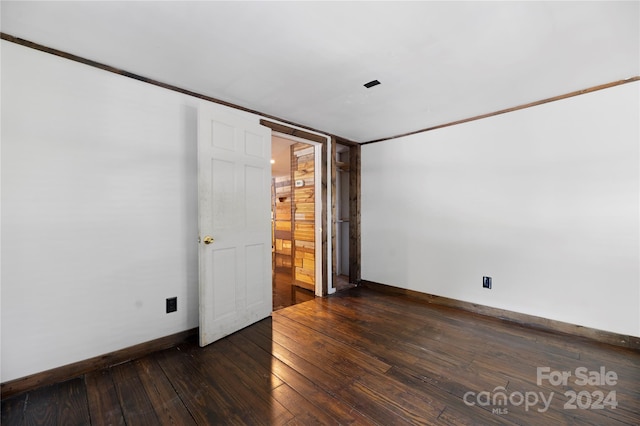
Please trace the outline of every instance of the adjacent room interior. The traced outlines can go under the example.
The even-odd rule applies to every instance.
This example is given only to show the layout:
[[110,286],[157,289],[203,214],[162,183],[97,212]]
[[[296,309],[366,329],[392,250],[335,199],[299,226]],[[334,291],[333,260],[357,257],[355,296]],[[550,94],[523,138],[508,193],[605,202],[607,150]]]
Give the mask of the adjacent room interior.
[[279,136],[272,136],[272,201],[273,265],[273,309],[275,310],[313,299],[315,295],[316,284],[315,215],[316,211],[315,198],[315,146]]

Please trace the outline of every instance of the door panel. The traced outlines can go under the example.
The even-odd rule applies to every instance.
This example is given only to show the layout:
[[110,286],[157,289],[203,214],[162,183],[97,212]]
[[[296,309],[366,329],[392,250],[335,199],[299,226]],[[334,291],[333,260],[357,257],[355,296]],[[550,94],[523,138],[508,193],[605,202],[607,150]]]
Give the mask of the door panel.
[[265,174],[262,168],[251,166],[245,166],[244,175],[245,188],[244,188],[246,212],[246,225],[248,229],[259,229],[261,224],[264,220],[262,206],[264,195],[264,190],[265,186],[270,190],[269,177],[265,183]]
[[[271,147],[271,133],[270,129],[230,114],[224,114],[208,105],[202,105],[199,110],[198,135],[199,234],[200,284],[200,346],[206,345],[270,315],[272,309],[271,264],[268,260],[271,255],[270,163]],[[206,236],[213,237],[213,241],[208,244],[204,241]]]
[[211,176],[212,174],[211,188],[213,221],[214,229],[219,230],[231,228],[234,224],[236,205],[235,194],[235,188],[234,163],[229,161],[224,161],[213,159],[211,163]]
[[[246,283],[247,305],[248,307],[252,307],[261,303],[262,303],[261,291],[265,286],[264,277],[261,271],[265,268],[264,245],[256,244],[256,245],[247,245],[245,255],[246,259],[245,268]],[[271,286],[270,281],[266,285]]]
[[[217,249],[212,248],[210,257],[211,261],[209,265],[212,276],[211,279],[214,282],[227,283],[235,283],[237,279],[234,265],[237,264],[236,248]],[[236,311],[236,304],[227,302],[236,300],[236,290],[235,286],[229,285],[227,286],[217,286],[213,287],[213,313],[212,318],[215,320],[222,320],[227,317],[235,315]]]

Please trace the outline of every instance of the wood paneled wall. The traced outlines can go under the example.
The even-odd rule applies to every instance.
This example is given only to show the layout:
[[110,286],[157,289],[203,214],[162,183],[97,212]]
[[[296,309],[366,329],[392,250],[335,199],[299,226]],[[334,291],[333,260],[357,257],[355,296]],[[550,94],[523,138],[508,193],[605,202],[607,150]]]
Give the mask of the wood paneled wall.
[[292,222],[293,229],[294,283],[304,288],[315,291],[315,213],[314,146],[302,143],[297,143],[291,146],[291,161],[292,179],[291,184],[293,209]]
[[274,259],[275,265],[275,271],[290,272],[293,264],[292,255],[292,216],[291,211],[292,207],[291,184],[291,178],[287,176],[285,177],[277,177],[273,179],[273,190],[274,194],[273,211],[274,242],[275,254]]

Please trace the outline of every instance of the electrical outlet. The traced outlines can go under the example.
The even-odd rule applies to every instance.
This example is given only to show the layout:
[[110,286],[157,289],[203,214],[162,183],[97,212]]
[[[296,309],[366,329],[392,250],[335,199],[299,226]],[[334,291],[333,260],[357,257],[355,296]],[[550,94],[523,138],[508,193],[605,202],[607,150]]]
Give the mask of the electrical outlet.
[[177,311],[177,297],[173,297],[171,298],[167,298],[166,301],[166,313],[169,313]]
[[492,287],[492,279],[491,277],[483,276],[483,288],[491,289]]

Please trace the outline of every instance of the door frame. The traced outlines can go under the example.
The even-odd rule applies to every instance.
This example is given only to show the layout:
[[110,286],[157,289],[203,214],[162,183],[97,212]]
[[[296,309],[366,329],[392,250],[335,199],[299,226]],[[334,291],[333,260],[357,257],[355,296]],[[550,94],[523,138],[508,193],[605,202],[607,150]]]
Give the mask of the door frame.
[[316,194],[320,194],[321,203],[315,203],[316,223],[315,229],[316,243],[316,257],[315,261],[316,269],[315,295],[321,297],[335,292],[333,285],[332,247],[328,242],[332,240],[332,208],[327,208],[332,205],[331,185],[326,184],[332,181],[331,175],[332,165],[331,167],[332,157],[326,154],[331,151],[332,137],[323,134],[312,132],[286,124],[279,123],[272,121],[261,119],[260,124],[271,129],[273,135],[316,146],[314,150],[316,163],[315,172],[315,182]]
[[[361,275],[361,233],[360,229],[361,217],[361,145],[357,143],[334,137],[332,138],[331,153],[331,160],[330,165],[332,172],[331,186],[335,195],[337,170],[336,157],[337,149],[337,145],[345,146],[349,148],[349,226],[348,232],[349,236],[349,282],[357,286],[361,284],[362,280]],[[335,257],[337,251],[335,250],[336,242],[334,238],[332,241],[332,249],[334,264],[338,261]],[[335,211],[335,196],[332,202],[332,207]],[[333,235],[336,236],[335,225],[333,222]],[[338,270],[334,267],[332,273],[335,274]]]
[[[323,249],[322,238],[322,209],[322,203],[318,202],[319,197],[315,197],[314,204],[314,231],[315,274],[314,279],[315,285],[314,290],[314,294],[320,297],[324,295],[322,286],[323,278],[326,272],[323,271],[321,254]],[[291,135],[272,130],[272,136],[276,136],[280,138],[309,145],[314,147],[314,194],[322,194],[322,167],[319,167],[322,160],[322,143],[317,142]],[[294,244],[293,231],[292,229],[292,244]]]

